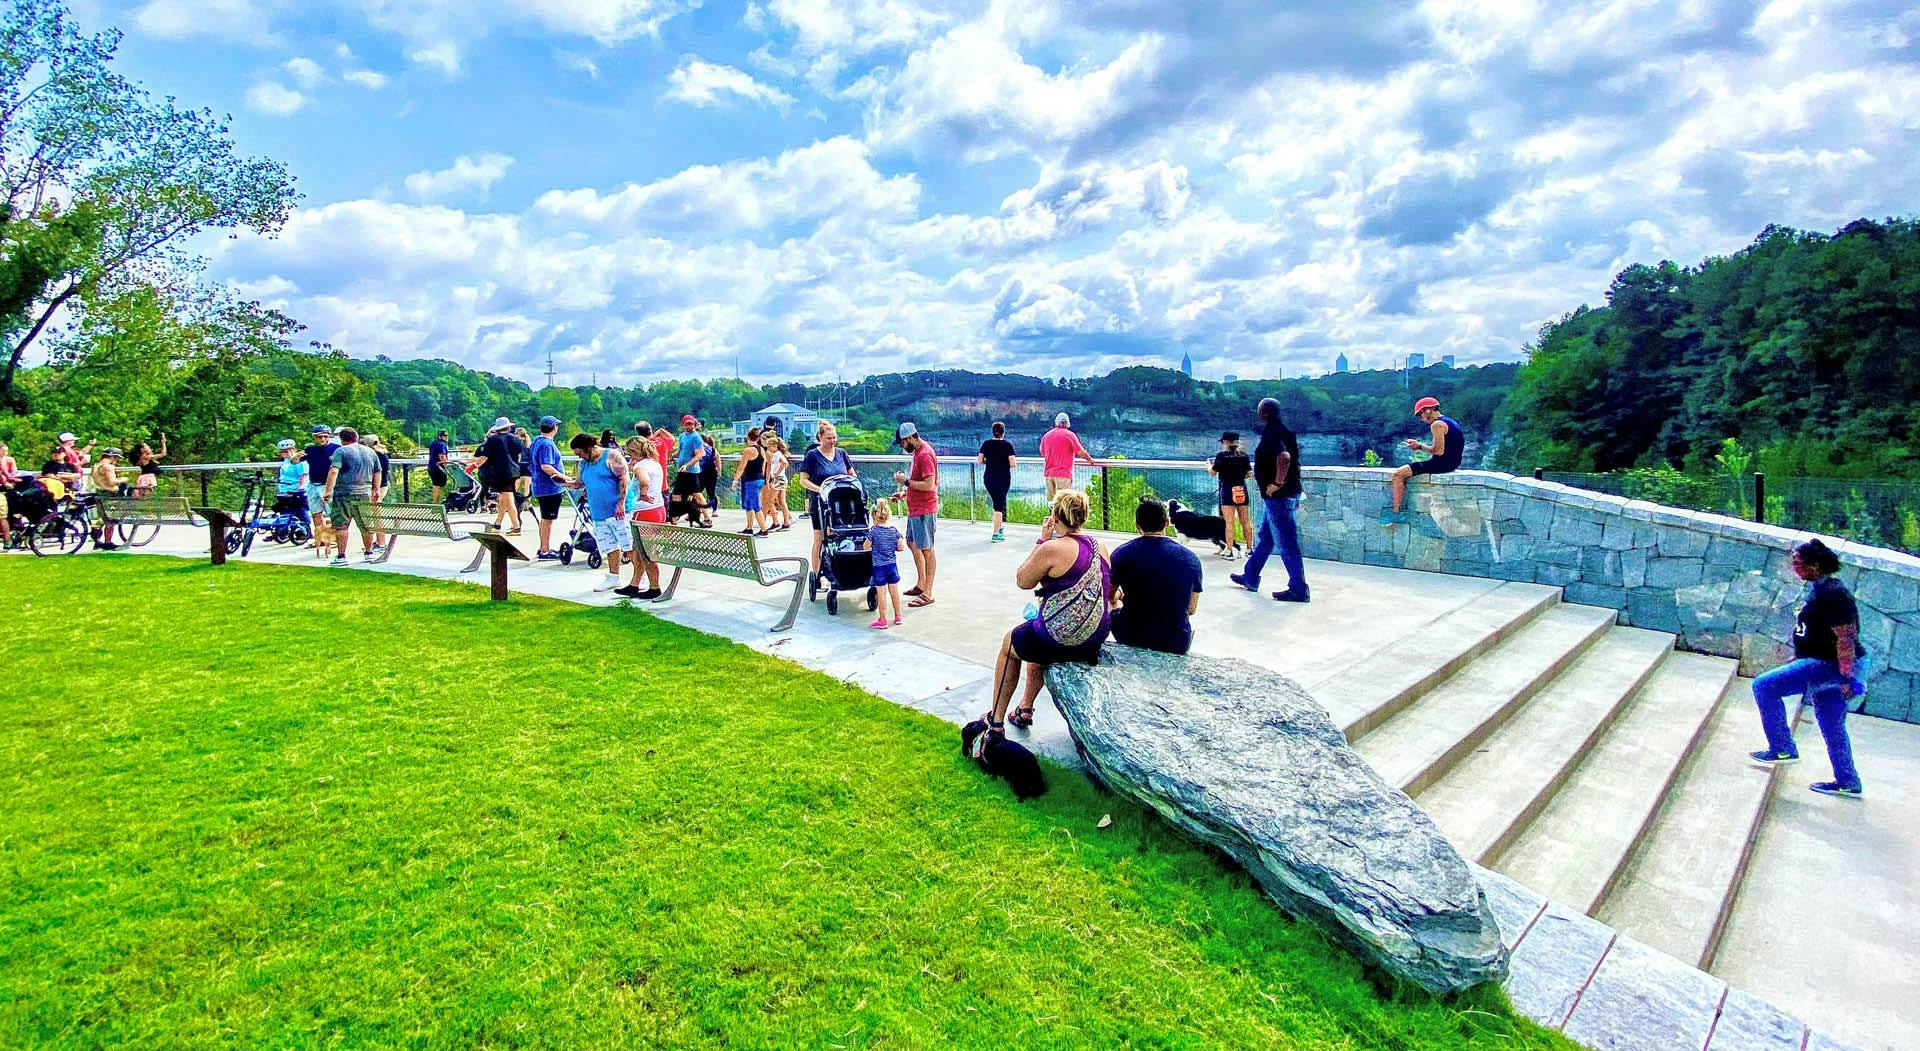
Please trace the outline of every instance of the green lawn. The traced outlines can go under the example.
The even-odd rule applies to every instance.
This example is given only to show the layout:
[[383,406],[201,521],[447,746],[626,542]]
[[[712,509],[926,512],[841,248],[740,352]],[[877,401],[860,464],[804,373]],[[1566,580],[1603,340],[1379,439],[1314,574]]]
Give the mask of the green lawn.
[[360,572],[249,565],[216,568],[156,557],[0,558],[0,609],[9,655],[0,713],[0,1044],[89,1046],[1162,1047],[1394,1048],[1565,1046],[1512,1014],[1491,990],[1446,1003],[1382,995],[1345,954],[1277,913],[1246,879],[1119,801],[1056,769],[1050,796],[1023,806],[961,761],[954,728],[822,676],[627,609],[593,609],[525,597],[493,606],[478,588]]

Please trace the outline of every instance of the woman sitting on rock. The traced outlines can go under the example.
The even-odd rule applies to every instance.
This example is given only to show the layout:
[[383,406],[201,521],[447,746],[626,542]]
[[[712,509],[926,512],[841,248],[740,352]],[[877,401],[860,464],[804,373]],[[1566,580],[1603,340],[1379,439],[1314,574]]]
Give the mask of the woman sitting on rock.
[[1037,589],[1037,604],[1028,608],[1029,617],[1005,636],[996,660],[993,708],[985,717],[989,731],[980,738],[982,748],[988,736],[1005,734],[1003,720],[1025,664],[1026,682],[1022,701],[1007,720],[1019,728],[1032,726],[1034,704],[1044,683],[1045,666],[1067,662],[1094,663],[1110,631],[1113,588],[1109,554],[1102,545],[1082,533],[1090,512],[1088,497],[1081,491],[1068,489],[1057,492],[1038,544],[1016,571],[1016,582],[1022,590]]

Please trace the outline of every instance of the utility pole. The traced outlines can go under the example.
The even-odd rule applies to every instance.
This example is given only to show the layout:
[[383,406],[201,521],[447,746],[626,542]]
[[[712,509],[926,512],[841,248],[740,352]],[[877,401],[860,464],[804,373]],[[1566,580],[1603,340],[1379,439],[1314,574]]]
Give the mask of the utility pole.
[[556,371],[551,350],[547,354],[546,387],[551,388],[555,386]]

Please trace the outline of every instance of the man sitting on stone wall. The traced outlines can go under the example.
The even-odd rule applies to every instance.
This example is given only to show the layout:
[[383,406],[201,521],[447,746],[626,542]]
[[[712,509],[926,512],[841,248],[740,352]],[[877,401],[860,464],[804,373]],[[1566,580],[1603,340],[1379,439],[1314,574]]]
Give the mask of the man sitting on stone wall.
[[1189,616],[1196,611],[1203,577],[1200,560],[1179,542],[1165,535],[1168,524],[1168,507],[1155,497],[1142,498],[1134,516],[1140,536],[1119,547],[1111,557],[1116,607],[1113,616],[1111,638],[1123,644],[1175,654],[1187,654],[1193,638]]

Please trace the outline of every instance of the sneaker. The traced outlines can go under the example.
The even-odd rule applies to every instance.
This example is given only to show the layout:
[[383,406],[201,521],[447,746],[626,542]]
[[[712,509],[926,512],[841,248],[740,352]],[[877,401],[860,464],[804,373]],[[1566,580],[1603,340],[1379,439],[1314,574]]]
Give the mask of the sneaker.
[[754,530],[748,528],[739,530],[738,532],[743,535],[756,535]]
[[1849,786],[1833,781],[1812,783],[1809,787],[1811,791],[1819,794],[1843,798],[1860,799],[1863,793],[1862,787],[1858,785]]
[[379,561],[378,551],[370,550],[363,553],[362,562],[370,564]]
[[342,567],[350,565],[349,559],[343,554],[333,556],[329,564],[335,567]]
[[619,578],[617,576],[607,575],[598,583],[594,586],[593,591],[597,593],[603,593],[614,589],[620,586]]
[[764,538],[770,536],[772,530],[762,529],[753,534],[758,538]]
[[1283,602],[1302,603],[1302,604],[1310,602],[1309,592],[1303,591],[1294,591],[1290,589],[1286,590],[1273,592],[1272,596],[1275,600]]
[[999,543],[1004,542],[1004,534],[996,532],[990,536],[990,543]]
[[1230,581],[1237,586],[1248,591],[1254,592],[1258,591],[1258,583],[1248,583],[1240,573],[1233,573],[1229,575]]
[[102,551],[113,551],[118,549],[118,545],[108,542],[96,542],[96,549]]
[[903,625],[903,620],[901,616],[895,616],[891,623],[896,626]]
[[613,594],[627,598],[639,598],[642,593],[640,589],[631,585],[613,589]]
[[370,553],[375,554],[380,554],[384,552],[387,546],[385,543],[377,542],[370,547]]
[[558,561],[560,557],[558,553],[554,551],[542,551],[536,553],[535,561]]
[[662,594],[661,589],[655,588],[650,588],[641,592],[635,597],[641,600],[654,600],[659,598]]
[[883,616],[870,623],[869,627],[873,629],[885,629],[889,627],[888,622]]
[[1749,753],[1750,759],[1755,764],[1764,768],[1791,765],[1799,761],[1798,753],[1782,752],[1774,752],[1770,750],[1762,750]]

